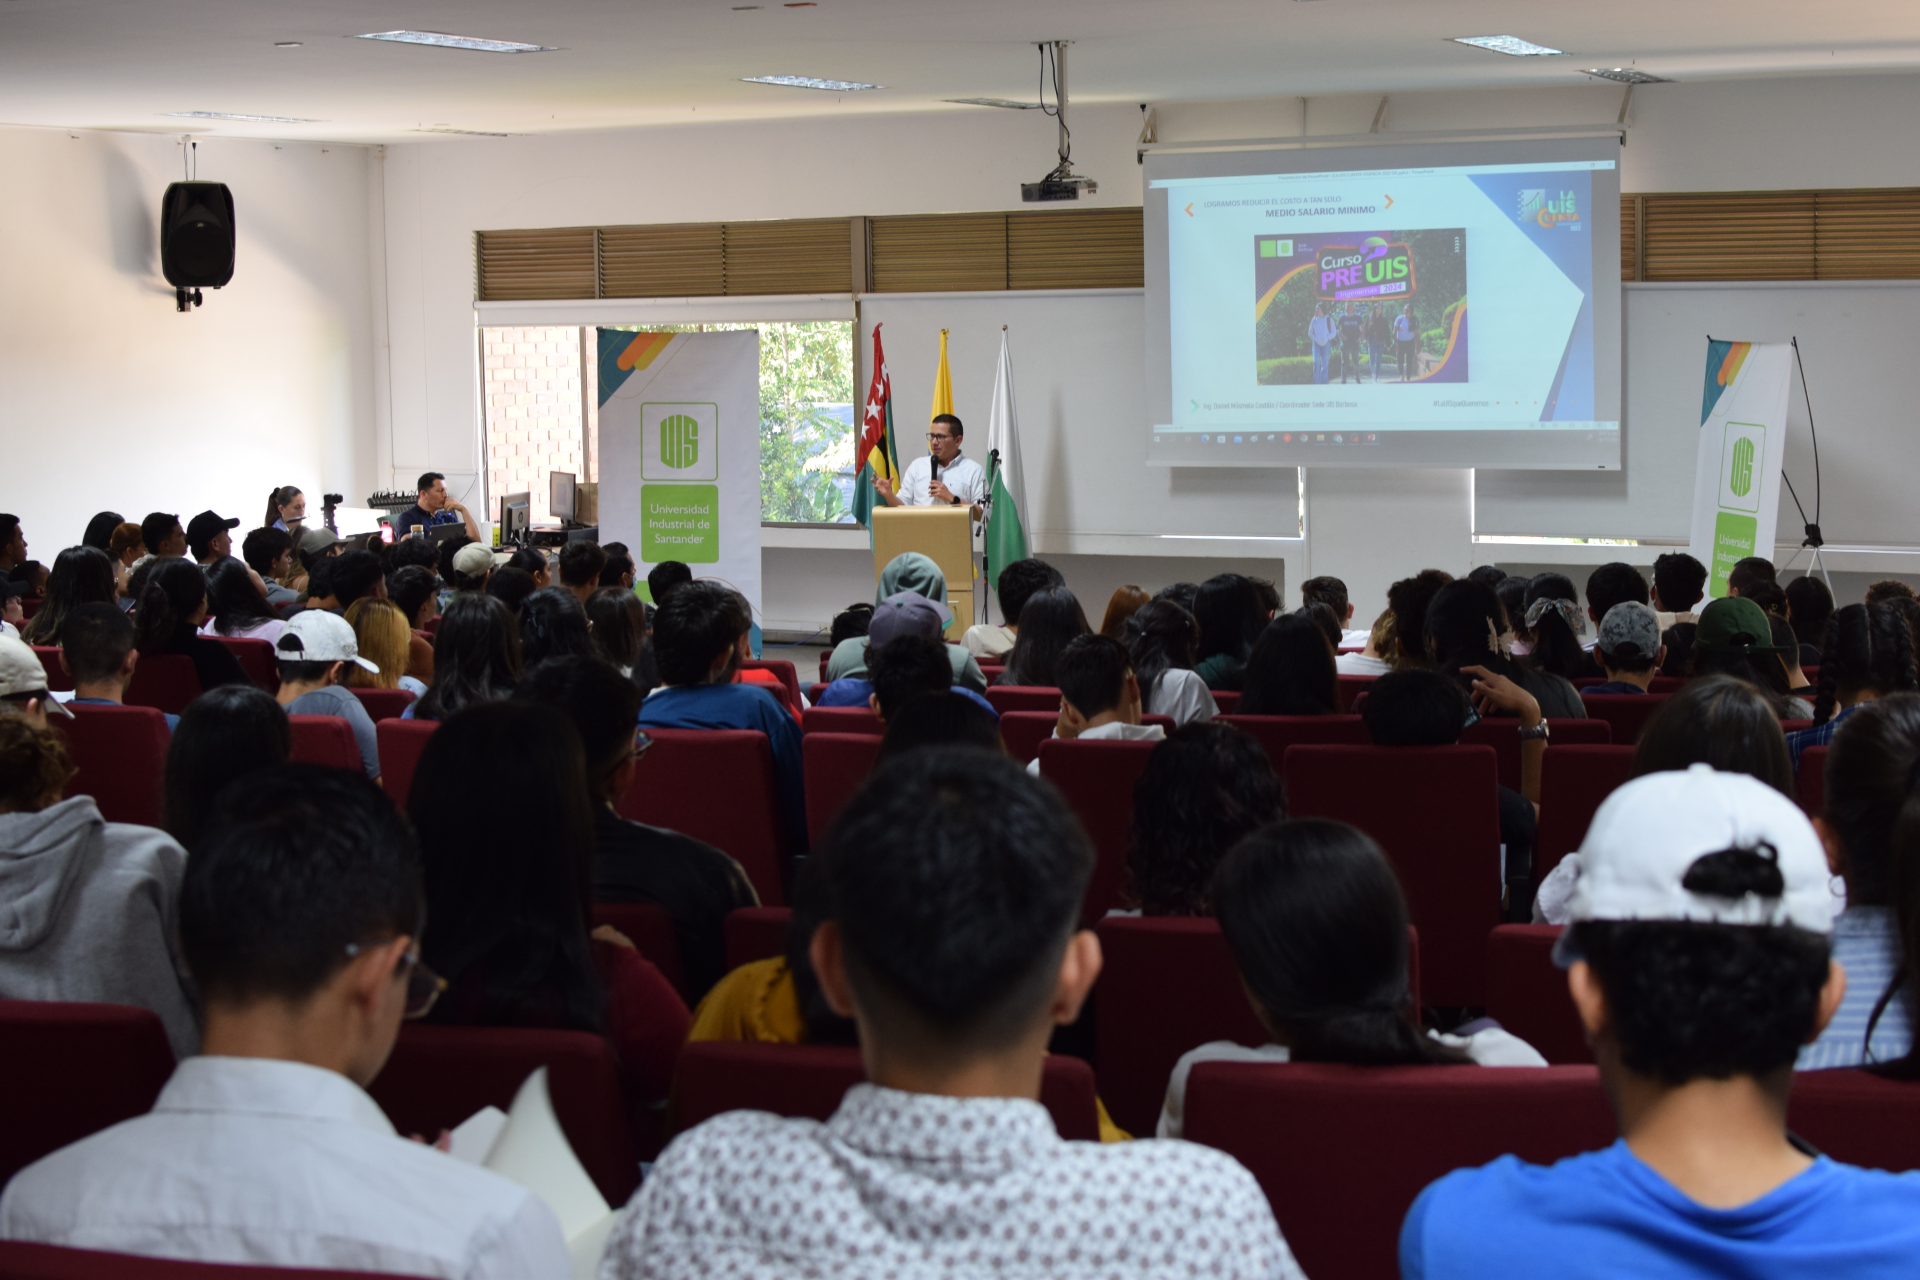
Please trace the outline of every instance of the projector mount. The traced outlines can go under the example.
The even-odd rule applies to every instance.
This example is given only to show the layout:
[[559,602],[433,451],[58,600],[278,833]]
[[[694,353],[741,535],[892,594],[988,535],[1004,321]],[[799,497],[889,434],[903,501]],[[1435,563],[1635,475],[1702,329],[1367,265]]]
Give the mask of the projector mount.
[[[1074,175],[1071,164],[1071,135],[1068,123],[1067,51],[1070,41],[1055,41],[1038,43],[1041,56],[1040,89],[1039,101],[1042,111],[1057,118],[1059,128],[1058,165],[1038,182],[1022,184],[1022,199],[1026,202],[1048,202],[1079,199],[1082,193],[1092,195],[1097,193],[1097,183],[1091,179]],[[1055,105],[1052,109],[1046,106],[1046,82],[1050,69],[1053,82]]]

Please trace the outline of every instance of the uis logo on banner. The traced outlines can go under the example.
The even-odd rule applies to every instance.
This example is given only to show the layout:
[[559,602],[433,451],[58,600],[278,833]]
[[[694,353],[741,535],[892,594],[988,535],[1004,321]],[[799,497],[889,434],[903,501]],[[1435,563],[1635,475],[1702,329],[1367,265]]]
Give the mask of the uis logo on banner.
[[1577,223],[1580,217],[1576,195],[1571,191],[1549,192],[1544,189],[1521,189],[1518,194],[1517,220],[1523,223],[1532,222],[1547,229],[1566,223]]
[[640,407],[642,434],[641,474],[646,481],[718,480],[717,404],[710,403],[643,403]]
[[1760,499],[1760,471],[1766,450],[1766,429],[1763,424],[1727,422],[1723,439],[1720,492],[1717,505],[1723,509],[1758,513]]
[[699,452],[699,422],[687,414],[673,414],[663,419],[660,425],[659,445],[661,464],[674,469],[687,469],[697,464]]

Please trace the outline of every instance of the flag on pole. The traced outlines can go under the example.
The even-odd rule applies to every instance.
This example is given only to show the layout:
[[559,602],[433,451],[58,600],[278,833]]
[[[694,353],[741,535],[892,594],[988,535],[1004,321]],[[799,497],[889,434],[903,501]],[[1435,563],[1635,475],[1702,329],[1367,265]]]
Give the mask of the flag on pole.
[[1024,482],[1016,428],[1011,367],[1004,325],[988,432],[989,500],[984,534],[986,568],[994,581],[1002,568],[1029,555],[1022,513],[1025,505]]
[[940,348],[930,416],[930,420],[941,415],[952,415],[954,411],[948,357],[948,330],[942,329],[940,333]]
[[900,473],[894,438],[890,377],[882,348],[880,324],[873,328],[873,374],[863,413],[863,431],[855,453],[857,468],[853,498],[853,509],[856,520],[871,528],[871,514],[880,499],[874,484],[875,478],[886,478],[898,486]]

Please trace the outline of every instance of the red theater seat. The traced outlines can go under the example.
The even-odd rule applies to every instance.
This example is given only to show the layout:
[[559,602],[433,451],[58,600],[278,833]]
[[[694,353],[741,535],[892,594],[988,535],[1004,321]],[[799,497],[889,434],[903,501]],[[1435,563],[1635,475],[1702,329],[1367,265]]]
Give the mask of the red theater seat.
[[1630,778],[1635,747],[1620,745],[1598,746],[1550,745],[1543,756],[1540,816],[1534,852],[1533,881],[1535,888],[1566,854],[1577,850],[1598,808],[1607,796]]
[[1611,742],[1620,745],[1636,745],[1646,723],[1672,694],[1596,694],[1582,692],[1582,701],[1589,717],[1606,721],[1612,728]]
[[1490,747],[1464,745],[1447,747],[1295,746],[1286,751],[1283,772],[1292,816],[1338,818],[1373,836],[1396,867],[1422,940],[1421,984],[1424,999],[1441,1006],[1478,1006],[1484,1003],[1485,940],[1499,918],[1502,879],[1494,752]]
[[995,711],[1003,715],[1013,711],[1058,711],[1060,704],[1060,693],[1056,687],[1032,686],[990,685],[985,695]]
[[785,691],[785,699],[789,706],[796,708],[800,706],[800,687],[795,666],[790,660],[778,659],[752,659],[742,662],[742,668],[769,672],[776,676]]
[[1481,1165],[1507,1153],[1540,1164],[1611,1145],[1616,1136],[1615,1119],[1592,1066],[1508,1069],[1467,1066],[1356,1067],[1322,1064],[1267,1065],[1215,1062],[1197,1065],[1188,1083],[1185,1123],[1186,1137],[1232,1154],[1259,1181],[1302,1271],[1316,1280],[1389,1280],[1398,1275],[1397,1246],[1401,1224],[1414,1199],[1428,1183],[1457,1168]]
[[1844,1163],[1898,1172],[1920,1169],[1920,1082],[1886,1079],[1862,1070],[1827,1070],[1796,1073],[1789,1101],[1788,1128],[1825,1154]]
[[33,645],[31,647],[40,661],[47,679],[47,686],[50,691],[68,691],[74,688],[72,677],[64,667],[58,646]]
[[[1022,711],[1002,714],[999,721],[1002,739],[1008,753],[1023,764],[1029,763],[1037,757],[1040,743],[1053,737],[1058,721],[1058,712]],[[1170,733],[1175,726],[1171,717],[1159,715],[1144,715],[1141,723],[1160,726],[1164,732]]]
[[1359,715],[1291,716],[1274,716],[1233,714],[1216,717],[1219,722],[1228,724],[1257,739],[1265,750],[1277,774],[1280,770],[1287,747],[1295,745],[1368,745],[1372,741]]
[[291,715],[291,761],[344,769],[361,770],[363,765],[356,740],[347,721],[343,717],[324,715]]
[[820,652],[818,670],[819,680],[824,683],[828,680],[827,673],[832,653],[832,647]]
[[74,719],[52,721],[65,740],[77,771],[67,784],[65,796],[91,795],[106,821],[158,827],[163,825],[163,786],[165,762],[172,737],[162,713],[152,708],[81,704],[70,706]]
[[[1518,719],[1511,717],[1492,717],[1482,719],[1467,729],[1460,739],[1461,745],[1483,745],[1492,747],[1497,752],[1499,783],[1517,792],[1522,785],[1521,745]],[[1552,718],[1547,720],[1550,746],[1607,745],[1612,741],[1610,726],[1604,721],[1592,719]]]
[[1212,693],[1217,715],[1227,715],[1236,714],[1239,706],[1241,695],[1239,691],[1229,690],[1213,690]]
[[[669,1109],[676,1133],[727,1111],[750,1109],[786,1116],[826,1121],[838,1107],[845,1091],[865,1078],[859,1048],[705,1041],[686,1044],[679,1057]],[[1046,1059],[1040,1101],[1047,1107],[1061,1136],[1070,1140],[1099,1140],[1095,1076],[1085,1060],[1054,1054]]]
[[787,932],[792,913],[789,907],[757,907],[753,908],[738,908],[728,913],[724,923],[724,939],[727,967],[731,970],[746,964],[784,955]]
[[392,1280],[392,1276],[371,1273],[180,1261],[16,1241],[0,1241],[0,1280]]
[[140,657],[123,699],[128,705],[149,706],[170,714],[178,714],[203,691],[191,658],[176,653]]
[[1040,744],[1038,755],[1042,777],[1057,786],[1075,812],[1095,849],[1096,864],[1086,892],[1083,920],[1095,922],[1109,910],[1126,906],[1123,893],[1127,879],[1126,856],[1131,834],[1134,787],[1156,742],[1132,740],[1101,740],[1091,741],[1048,739]]
[[861,733],[809,732],[802,739],[808,828],[810,840],[817,844],[867,778],[878,756],[883,739],[878,735]]
[[254,683],[269,693],[277,693],[280,683],[277,666],[277,658],[273,645],[265,640],[256,638],[233,638],[215,634],[210,637],[224,646],[231,652],[242,669]]
[[1341,714],[1348,714],[1357,712],[1356,701],[1366,690],[1375,676],[1342,674],[1337,676],[1337,692]]
[[783,871],[788,850],[776,795],[771,750],[765,734],[750,730],[650,729],[645,730],[653,744],[640,759],[631,786],[616,807],[621,816],[688,834],[723,850],[741,864],[764,904],[784,904]]
[[360,700],[369,717],[376,722],[392,719],[397,721],[414,701],[414,695],[402,689],[366,688],[352,687],[348,690]]
[[626,902],[594,902],[591,917],[593,927],[610,926],[625,936],[642,956],[656,967],[688,1003],[692,1004],[679,948],[678,937],[671,914],[662,906],[652,903]]
[[1560,925],[1498,925],[1489,935],[1487,949],[1487,1013],[1511,1033],[1528,1042],[1552,1064],[1592,1063],[1593,1056],[1568,990],[1566,974],[1553,963],[1550,953],[1561,932]]
[[1796,788],[1798,801],[1808,816],[1821,816],[1824,810],[1825,775],[1829,746],[1818,745],[1802,749],[1796,775]]
[[382,784],[397,806],[404,810],[407,805],[412,779],[427,741],[438,726],[437,721],[427,721],[392,719],[376,723],[377,746],[382,767]]
[[871,709],[865,706],[829,707],[810,706],[802,714],[801,726],[803,734],[822,732],[838,734],[863,734],[878,737],[884,734],[885,726]]
[[521,1085],[534,1070],[545,1065],[554,1111],[576,1155],[610,1204],[622,1205],[638,1186],[641,1150],[627,1112],[619,1066],[608,1040],[586,1032],[523,1028],[451,1026],[410,1023],[403,1026],[392,1055],[368,1091],[402,1135],[419,1134],[428,1138],[455,1127],[487,1104],[507,1110]]
[[1685,683],[1685,677],[1655,676],[1652,681],[1649,688],[1649,695],[1671,694],[1678,691]]
[[989,686],[997,682],[1005,670],[1005,663],[976,662]]
[[152,1011],[123,1005],[0,1000],[0,1114],[0,1185],[26,1165],[95,1132],[149,1111],[176,1064],[161,1021]]

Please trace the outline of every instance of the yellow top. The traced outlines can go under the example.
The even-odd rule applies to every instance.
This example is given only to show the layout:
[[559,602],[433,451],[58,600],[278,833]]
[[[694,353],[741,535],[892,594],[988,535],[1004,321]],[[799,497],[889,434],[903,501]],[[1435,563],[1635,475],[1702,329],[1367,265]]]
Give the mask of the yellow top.
[[[792,975],[784,956],[748,963],[730,972],[708,992],[695,1011],[688,1041],[723,1041],[796,1044],[805,1043],[805,1028]],[[1097,1117],[1101,1142],[1128,1142],[1132,1137],[1113,1122],[1102,1101],[1096,1097]]]

